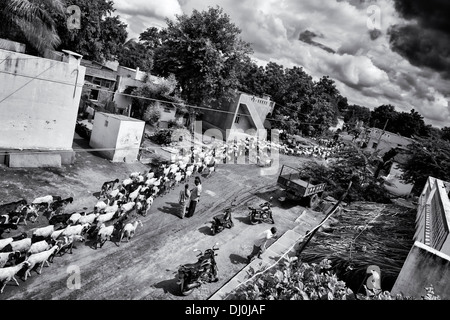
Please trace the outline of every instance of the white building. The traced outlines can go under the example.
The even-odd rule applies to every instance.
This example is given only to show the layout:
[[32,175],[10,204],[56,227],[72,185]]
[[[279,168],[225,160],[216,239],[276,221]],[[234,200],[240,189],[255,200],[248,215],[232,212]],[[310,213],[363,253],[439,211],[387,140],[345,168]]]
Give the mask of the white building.
[[121,115],[103,113],[101,112],[96,112],[90,140],[90,146],[95,149],[106,158],[114,162],[135,162],[138,158],[139,150],[144,134],[145,126],[145,122],[140,120]]
[[69,51],[65,51],[61,61],[42,58],[17,52],[0,49],[0,150],[9,152],[9,156],[1,158],[0,161],[9,165],[18,167],[59,166],[66,163],[70,163],[74,160],[72,146],[79,103],[86,69],[79,64],[82,56]]

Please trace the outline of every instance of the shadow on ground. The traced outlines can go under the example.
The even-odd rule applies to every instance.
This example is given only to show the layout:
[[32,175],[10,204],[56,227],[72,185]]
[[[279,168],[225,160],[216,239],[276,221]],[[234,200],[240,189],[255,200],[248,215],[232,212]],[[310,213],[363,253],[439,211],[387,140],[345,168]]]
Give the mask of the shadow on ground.
[[169,202],[165,204],[169,205],[158,208],[158,210],[164,213],[171,214],[175,216],[179,217],[181,208],[180,209],[180,205],[177,203]]
[[175,278],[169,280],[165,280],[153,285],[153,287],[159,289],[163,289],[164,293],[168,293],[172,294],[176,296],[182,296],[180,292],[179,285],[177,284],[177,280],[178,280],[175,276]]
[[204,227],[201,227],[197,230],[200,232],[206,235],[212,236],[211,229],[211,228],[207,226],[202,226]]
[[236,264],[247,264],[248,262],[247,258],[236,254],[230,254],[229,258],[230,258],[231,263]]

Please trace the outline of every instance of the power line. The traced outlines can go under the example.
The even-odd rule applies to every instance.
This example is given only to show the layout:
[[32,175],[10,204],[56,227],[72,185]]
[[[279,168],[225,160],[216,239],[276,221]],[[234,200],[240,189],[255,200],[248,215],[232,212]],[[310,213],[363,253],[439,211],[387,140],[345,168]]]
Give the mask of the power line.
[[52,68],[56,65],[56,64],[57,63],[53,64],[49,67],[34,77],[32,77],[30,81],[26,83],[22,86],[15,90],[10,94],[6,96],[6,97],[1,100],[0,99],[0,104],[10,97],[14,94],[21,90],[21,89],[25,87],[30,83],[36,79],[41,75],[46,72]]
[[[60,84],[74,86],[74,83],[58,81],[49,79],[41,78],[37,78],[39,75],[35,77],[28,75],[14,73],[12,72],[0,71],[0,73],[8,74],[9,75],[20,76],[25,78],[29,78],[38,80],[43,81]],[[83,85],[77,83],[77,87],[83,87]]]

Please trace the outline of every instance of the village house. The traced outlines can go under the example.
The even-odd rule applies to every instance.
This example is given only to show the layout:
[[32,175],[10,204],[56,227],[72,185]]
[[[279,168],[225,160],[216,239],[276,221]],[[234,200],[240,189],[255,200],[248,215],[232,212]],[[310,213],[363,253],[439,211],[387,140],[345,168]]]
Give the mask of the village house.
[[267,132],[265,122],[267,115],[273,111],[275,103],[270,100],[269,96],[259,97],[242,92],[237,91],[230,102],[223,101],[222,105],[219,109],[217,105],[212,106],[211,110],[202,110],[203,114],[202,119],[202,132],[205,136],[209,136],[226,141],[230,141],[236,137],[254,136],[258,135],[260,139],[267,139]]
[[435,291],[443,300],[450,299],[450,260],[450,202],[449,197],[450,183],[433,177],[429,177],[424,187],[418,202],[416,221],[416,229],[414,237],[415,242],[407,257],[391,292],[394,294],[400,293],[411,296],[426,296],[425,288],[433,285]]
[[390,150],[397,147],[405,147],[413,142],[414,140],[410,138],[404,137],[398,134],[387,131],[377,128],[369,128],[364,135],[365,142],[366,146],[365,150],[372,153],[377,152],[377,154],[381,156]]
[[[0,109],[0,131],[7,134],[0,134],[0,162],[13,167],[36,167],[45,166],[56,167],[73,162],[74,156],[72,146],[78,110],[86,68],[80,65],[81,55],[65,50],[57,55],[57,59],[48,59],[24,54],[24,45],[8,45],[8,50],[0,49]],[[8,41],[1,41],[2,45]]]
[[80,64],[86,68],[86,74],[84,78],[83,95],[86,95],[88,99],[88,106],[82,106],[83,112],[89,105],[96,110],[114,112],[115,110],[111,107],[115,89],[116,87],[118,63],[110,62],[103,64],[93,61],[83,59]]

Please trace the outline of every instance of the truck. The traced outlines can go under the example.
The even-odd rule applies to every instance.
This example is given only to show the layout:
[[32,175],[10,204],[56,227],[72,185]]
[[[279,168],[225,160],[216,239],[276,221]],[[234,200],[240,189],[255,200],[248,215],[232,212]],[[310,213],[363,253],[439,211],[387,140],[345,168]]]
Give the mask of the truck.
[[284,192],[285,196],[278,199],[281,201],[285,201],[287,199],[295,201],[306,201],[308,206],[312,209],[316,208],[320,202],[324,191],[326,187],[325,183],[315,185],[311,183],[311,179],[307,178],[306,179],[302,173],[303,170],[294,168],[283,164],[280,173],[277,179],[277,183],[281,188]]

